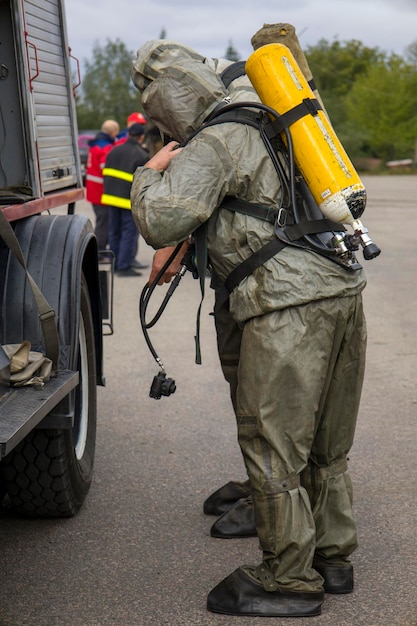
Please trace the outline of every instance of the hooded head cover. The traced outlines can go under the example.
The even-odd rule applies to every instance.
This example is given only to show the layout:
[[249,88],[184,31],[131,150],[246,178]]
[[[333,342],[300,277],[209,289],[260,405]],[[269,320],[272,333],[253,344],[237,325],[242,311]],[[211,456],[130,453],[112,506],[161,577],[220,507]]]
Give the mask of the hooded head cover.
[[132,80],[142,95],[142,104],[146,113],[162,132],[181,142],[200,126],[212,111],[228,94],[218,75],[206,62],[205,58],[187,46],[168,40],[153,40],[148,42],[138,50],[132,69]]
[[146,113],[162,132],[180,142],[184,140],[200,126],[217,105],[229,95],[216,71],[217,61],[207,59],[187,46],[168,40],[151,40],[139,49],[132,65],[132,80],[142,95],[142,104]]

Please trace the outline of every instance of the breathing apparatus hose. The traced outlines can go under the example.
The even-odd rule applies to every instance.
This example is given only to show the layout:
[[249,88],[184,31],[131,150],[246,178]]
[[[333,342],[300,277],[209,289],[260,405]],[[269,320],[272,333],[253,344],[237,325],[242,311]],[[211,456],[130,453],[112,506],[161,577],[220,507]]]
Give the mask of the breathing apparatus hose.
[[180,269],[175,276],[170,285],[159,308],[153,318],[148,323],[146,320],[146,312],[152,295],[159,281],[182,248],[183,242],[176,246],[176,247],[152,282],[146,284],[141,293],[139,301],[139,315],[142,331],[146,342],[151,353],[163,372],[165,371],[161,360],[156,352],[150,339],[147,331],[155,325],[160,318],[179,283],[187,270],[186,264],[182,264]]

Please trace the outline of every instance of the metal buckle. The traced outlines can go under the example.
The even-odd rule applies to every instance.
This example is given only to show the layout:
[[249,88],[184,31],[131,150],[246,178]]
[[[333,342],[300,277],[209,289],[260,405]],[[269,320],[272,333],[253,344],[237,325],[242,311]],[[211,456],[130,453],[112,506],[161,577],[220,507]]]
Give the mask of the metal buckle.
[[283,227],[286,225],[287,221],[287,214],[288,214],[287,210],[282,207],[281,207],[278,212],[276,220],[276,222],[279,227]]

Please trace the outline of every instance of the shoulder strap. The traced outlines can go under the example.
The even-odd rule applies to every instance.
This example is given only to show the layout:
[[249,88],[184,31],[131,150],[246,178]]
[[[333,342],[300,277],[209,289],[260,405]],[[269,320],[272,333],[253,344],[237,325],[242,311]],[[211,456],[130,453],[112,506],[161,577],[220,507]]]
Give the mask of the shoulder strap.
[[206,123],[202,129],[218,124],[231,122],[235,122],[252,126],[253,127],[259,130],[262,113],[259,111],[253,111],[243,108],[238,108],[231,110],[223,112],[225,113],[220,112],[216,117]]
[[24,269],[34,297],[39,314],[39,319],[41,323],[45,342],[46,355],[52,362],[52,368],[55,373],[58,368],[59,346],[59,341],[55,318],[55,312],[51,307],[28,271],[24,257],[18,240],[13,229],[4,214],[0,209],[0,234],[5,243]]
[[258,218],[271,224],[275,224],[278,212],[276,209],[259,204],[250,202],[233,196],[226,196],[223,200],[219,208],[224,209]]
[[211,126],[223,123],[234,122],[250,125],[257,129],[260,127],[261,113],[242,108],[237,108],[235,109],[223,112],[219,108],[219,113],[212,119],[206,122],[196,130],[189,135],[181,144],[181,148],[185,146],[196,136],[202,131]]
[[240,284],[242,280],[248,276],[283,249],[288,244],[277,238],[270,241],[240,264],[229,274],[220,290],[217,293],[215,308],[216,312],[227,299],[232,291]]
[[346,228],[342,224],[332,221],[327,218],[311,220],[285,226],[285,233],[290,241],[295,241],[302,238],[303,236],[308,235],[318,234],[331,231],[341,232],[345,232]]
[[246,61],[238,61],[228,66],[220,75],[220,77],[225,87],[228,88],[229,86],[235,79],[245,75],[246,73],[245,69]]

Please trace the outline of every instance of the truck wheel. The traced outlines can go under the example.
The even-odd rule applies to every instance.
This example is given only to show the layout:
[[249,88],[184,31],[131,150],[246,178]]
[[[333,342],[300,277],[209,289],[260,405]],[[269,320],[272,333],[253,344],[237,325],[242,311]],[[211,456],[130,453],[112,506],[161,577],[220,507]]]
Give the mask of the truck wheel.
[[78,512],[88,492],[91,483],[95,449],[96,421],[96,364],[93,321],[88,288],[83,274],[81,280],[80,323],[76,363],[73,369],[78,368],[80,379],[79,384],[75,391],[75,404],[74,425],[72,429],[48,430],[37,429],[31,432],[3,461],[4,477],[12,511],[27,517],[70,517]]

